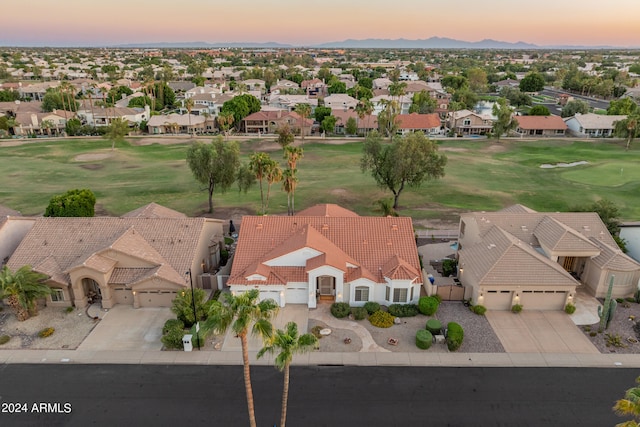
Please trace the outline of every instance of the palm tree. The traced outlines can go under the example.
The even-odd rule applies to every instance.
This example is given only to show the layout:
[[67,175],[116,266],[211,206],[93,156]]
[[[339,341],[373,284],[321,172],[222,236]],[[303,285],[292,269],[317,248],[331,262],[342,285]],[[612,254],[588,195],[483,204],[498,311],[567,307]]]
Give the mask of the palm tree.
[[[185,104],[185,108],[187,109],[188,114],[188,118],[189,128],[193,131],[192,127],[191,126],[191,112],[193,108],[194,104],[194,100],[192,98],[188,98],[184,100]],[[193,136],[195,137],[195,132],[193,132]]]
[[304,140],[304,131],[306,119],[310,116],[311,111],[311,107],[310,105],[305,103],[300,103],[302,104],[297,104],[295,108],[295,112],[301,117],[301,123],[300,127],[301,131],[301,138],[303,142]]
[[259,301],[259,292],[256,288],[236,296],[230,293],[223,293],[222,302],[218,300],[212,303],[207,320],[204,327],[220,334],[225,333],[229,328],[241,341],[244,379],[249,417],[251,427],[255,427],[256,423],[252,387],[251,383],[247,336],[250,326],[252,334],[267,338],[271,338],[273,327],[270,321],[277,313],[278,309],[277,303],[271,299]]
[[301,147],[287,146],[284,149],[284,158],[286,159],[288,168],[283,173],[283,188],[286,193],[287,191],[287,197],[288,215],[294,215],[295,211],[295,206],[294,201],[295,195],[295,191],[298,182],[297,173],[297,161],[303,157],[303,150]]
[[37,315],[37,310],[36,300],[45,297],[51,293],[51,288],[42,282],[49,276],[31,270],[31,266],[26,265],[13,272],[5,265],[0,272],[0,299],[6,298],[10,307],[14,310],[19,321],[23,321],[27,319],[32,315]]
[[265,174],[265,177],[268,184],[267,190],[266,203],[264,209],[264,214],[268,210],[270,191],[272,184],[278,182],[282,181],[283,177],[283,172],[280,166],[276,161],[271,161],[273,162],[269,164]]
[[261,152],[259,153],[255,153],[250,156],[249,167],[256,177],[259,182],[261,198],[262,210],[263,216],[266,212],[266,208],[267,204],[265,202],[263,186],[263,179],[267,179],[272,170],[278,163],[270,158],[269,154]]
[[228,111],[226,112],[222,112],[218,115],[217,119],[218,125],[225,135],[225,139],[228,139],[229,131],[234,121],[234,116],[232,112]]
[[268,352],[272,354],[275,350],[280,350],[274,361],[275,365],[279,370],[284,372],[284,377],[281,416],[280,427],[285,427],[286,420],[290,372],[290,365],[294,354],[302,353],[313,350],[317,342],[317,338],[312,334],[298,335],[298,325],[294,322],[289,322],[285,327],[285,331],[278,329],[267,344],[257,353],[257,358],[261,358],[264,354]]
[[[614,406],[613,409],[618,416],[633,416],[634,420],[627,421],[616,425],[616,427],[638,427],[640,419],[640,386],[636,386],[627,390],[623,399],[618,400]],[[640,377],[636,378],[636,383],[640,384]]]
[[355,110],[361,121],[367,115],[367,121],[365,131],[365,137],[368,133],[368,122],[373,111],[373,105],[371,101],[367,99],[360,101],[357,105]]
[[42,128],[46,129],[47,133],[47,134],[50,138],[51,134],[51,128],[55,126],[54,125],[53,121],[49,120],[43,120],[41,123],[41,128]]

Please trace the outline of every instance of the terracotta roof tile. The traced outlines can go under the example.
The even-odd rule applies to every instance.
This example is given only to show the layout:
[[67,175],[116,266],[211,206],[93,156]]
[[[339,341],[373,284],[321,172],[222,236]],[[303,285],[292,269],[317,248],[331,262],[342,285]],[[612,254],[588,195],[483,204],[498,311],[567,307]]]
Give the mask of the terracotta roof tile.
[[515,116],[519,128],[525,130],[565,130],[569,128],[560,116],[550,115],[548,116]]
[[439,115],[435,113],[429,114],[424,114],[413,113],[409,114],[401,114],[397,116],[397,122],[400,129],[414,129],[418,130],[427,129],[440,128],[441,122]]

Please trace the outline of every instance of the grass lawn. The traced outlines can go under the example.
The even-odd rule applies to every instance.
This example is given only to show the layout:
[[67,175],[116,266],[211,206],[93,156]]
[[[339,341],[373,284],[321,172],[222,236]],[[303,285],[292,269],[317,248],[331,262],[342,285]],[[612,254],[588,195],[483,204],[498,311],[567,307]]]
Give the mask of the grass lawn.
[[[577,141],[563,140],[522,141],[508,140],[497,143],[485,140],[465,141],[450,140],[439,144],[449,159],[444,179],[425,183],[421,188],[407,188],[400,197],[401,213],[419,219],[437,218],[453,211],[498,209],[518,202],[540,211],[564,211],[606,197],[618,205],[625,219],[640,219],[640,149],[624,150],[624,145],[610,140]],[[202,214],[206,209],[207,198],[205,189],[194,180],[186,164],[186,144],[140,146],[121,144],[112,152],[109,140],[42,141],[13,147],[0,147],[0,176],[4,177],[0,191],[0,204],[29,215],[41,215],[52,196],[74,188],[91,188],[96,194],[100,209],[108,214],[119,215],[153,201],[190,215]],[[299,163],[299,185],[296,194],[296,206],[298,210],[317,203],[337,203],[366,215],[376,214],[376,200],[391,197],[391,193],[377,187],[370,175],[360,172],[361,140],[341,145],[304,142],[304,157]],[[214,207],[239,208],[249,212],[258,212],[260,204],[260,194],[257,185],[246,194],[239,193],[235,186],[225,194],[214,194]],[[270,213],[286,213],[286,195],[276,183],[271,190]],[[254,151],[261,151],[266,146],[263,140],[241,142],[243,161]],[[541,169],[541,163],[569,163],[586,160],[590,164],[571,168]],[[271,157],[280,160],[282,151],[271,148]]]

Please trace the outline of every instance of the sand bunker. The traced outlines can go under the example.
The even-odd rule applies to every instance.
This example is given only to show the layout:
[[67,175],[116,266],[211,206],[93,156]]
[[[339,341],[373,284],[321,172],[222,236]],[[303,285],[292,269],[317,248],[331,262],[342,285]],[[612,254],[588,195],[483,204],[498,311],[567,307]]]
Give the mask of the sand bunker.
[[111,157],[112,157],[112,153],[88,153],[86,154],[82,154],[75,156],[74,160],[79,162],[90,161],[95,161],[107,159]]
[[564,168],[568,167],[572,167],[580,165],[588,164],[590,162],[584,161],[579,161],[577,162],[567,163],[547,164],[543,164],[539,167],[542,168],[546,168],[544,169],[551,168],[556,168],[560,167]]

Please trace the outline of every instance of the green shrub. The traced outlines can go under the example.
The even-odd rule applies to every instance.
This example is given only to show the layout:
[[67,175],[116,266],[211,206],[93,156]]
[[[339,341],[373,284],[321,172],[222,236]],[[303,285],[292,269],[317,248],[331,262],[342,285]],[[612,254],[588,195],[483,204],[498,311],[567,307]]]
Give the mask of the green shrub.
[[515,304],[511,307],[511,311],[514,313],[520,313],[522,311],[523,307],[521,304]]
[[448,277],[456,273],[457,267],[457,261],[452,259],[445,259],[442,263],[442,276],[444,277]]
[[486,309],[484,306],[480,305],[473,305],[471,309],[475,314],[480,315],[484,315],[486,311]]
[[425,297],[420,297],[418,306],[420,313],[429,316],[431,316],[435,314],[439,306],[439,302],[437,298],[433,296],[429,296]]
[[463,342],[464,334],[462,327],[458,323],[450,322],[447,326],[447,335],[446,340],[449,351],[455,351],[459,349]]
[[570,303],[569,303],[565,306],[564,311],[568,314],[573,314],[576,310],[576,306]]
[[432,333],[427,330],[422,329],[417,331],[415,341],[417,347],[421,349],[425,350],[430,348],[433,342],[433,337]]
[[167,349],[182,349],[183,347],[182,339],[185,334],[183,329],[175,327],[170,329],[162,336],[161,341]]
[[355,307],[351,309],[351,313],[352,313],[355,320],[362,320],[366,318],[368,314],[368,312],[366,308],[362,307]]
[[318,326],[314,326],[311,330],[311,333],[318,339],[322,338],[322,336],[320,333],[320,332],[323,328],[322,326],[316,325]]
[[11,338],[9,335],[3,335],[1,336],[0,337],[0,345],[2,345],[8,342]]
[[431,297],[435,298],[438,302],[439,305],[442,301],[442,297],[440,295],[436,294]]
[[617,303],[621,303],[625,301],[624,300],[623,298],[617,298],[615,299]]
[[395,317],[389,313],[379,310],[370,316],[369,319],[370,323],[374,326],[382,328],[388,328],[393,326]]
[[625,301],[633,303],[637,302],[636,301],[634,297],[628,297],[624,299],[626,300]]
[[592,338],[593,337],[597,336],[597,332],[596,331],[593,331],[589,332],[589,334]]
[[351,311],[351,308],[348,303],[342,302],[337,302],[332,304],[330,310],[333,316],[337,318],[343,318],[348,316]]
[[418,306],[414,304],[393,304],[388,307],[388,312],[394,316],[399,317],[411,317],[416,316],[419,312]]
[[170,331],[172,329],[178,329],[183,330],[184,328],[184,324],[181,320],[177,319],[168,319],[165,323],[163,327],[162,332],[163,335]]
[[364,307],[367,311],[369,315],[370,315],[380,310],[380,304],[376,302],[371,301],[364,303]]
[[41,338],[45,338],[51,336],[55,331],[55,329],[51,327],[50,327],[40,330],[38,334],[38,336]]
[[75,308],[72,306],[68,306],[70,307],[66,307],[64,311],[68,314],[69,313],[73,312]]
[[183,323],[185,327],[190,327],[198,321],[206,320],[212,301],[206,301],[206,292],[202,289],[196,288],[192,290],[195,300],[197,319],[194,319],[194,312],[192,298],[192,292],[188,289],[177,293],[176,297],[173,300],[171,310],[176,316]]
[[440,321],[437,319],[429,319],[426,323],[426,330],[427,330],[433,334],[440,334],[442,329],[442,325]]

